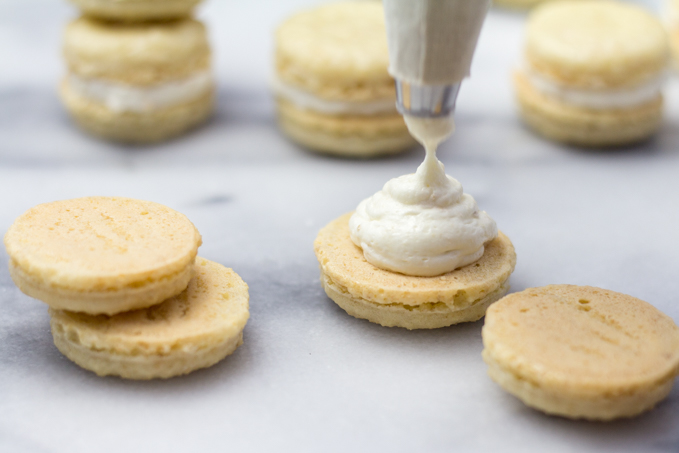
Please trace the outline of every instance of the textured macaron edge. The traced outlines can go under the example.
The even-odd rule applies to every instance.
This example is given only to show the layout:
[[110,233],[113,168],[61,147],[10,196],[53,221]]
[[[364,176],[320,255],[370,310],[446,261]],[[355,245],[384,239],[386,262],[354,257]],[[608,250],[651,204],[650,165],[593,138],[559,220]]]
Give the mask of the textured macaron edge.
[[496,360],[488,350],[484,349],[482,356],[484,361],[489,366],[488,373],[492,380],[506,391],[519,399],[528,406],[548,414],[577,419],[584,419],[606,421],[619,418],[632,417],[651,409],[669,394],[673,386],[674,381],[673,377],[634,392],[619,393],[613,395],[604,393],[593,395],[588,395],[565,393],[558,389],[547,387],[516,374]]
[[121,288],[115,291],[81,291],[50,285],[27,274],[11,260],[9,266],[10,275],[17,286],[24,294],[44,302],[54,309],[75,311],[95,315],[102,314],[111,315],[122,312],[151,306],[180,293],[186,288],[194,273],[194,261],[190,262],[185,268],[176,273],[137,287]]
[[483,298],[473,302],[470,306],[456,310],[452,310],[445,304],[441,302],[411,306],[397,303],[389,304],[379,304],[353,296],[344,288],[336,284],[326,275],[321,272],[321,282],[327,296],[350,315],[356,318],[363,319],[387,327],[401,327],[409,330],[441,328],[464,322],[473,322],[482,318],[490,305],[504,296],[509,290],[509,282],[503,282],[501,286]]
[[199,369],[212,366],[234,352],[237,348],[243,344],[243,335],[242,331],[236,335],[212,346],[195,351],[173,351],[165,355],[124,355],[88,348],[71,341],[66,334],[53,325],[52,330],[54,343],[59,351],[79,366],[101,376],[112,375],[134,380],[165,379],[186,374]]

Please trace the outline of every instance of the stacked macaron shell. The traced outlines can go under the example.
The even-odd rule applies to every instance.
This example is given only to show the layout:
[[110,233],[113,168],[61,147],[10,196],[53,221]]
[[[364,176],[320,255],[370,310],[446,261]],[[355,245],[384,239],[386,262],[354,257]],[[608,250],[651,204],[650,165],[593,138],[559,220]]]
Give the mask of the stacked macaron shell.
[[132,379],[166,378],[212,365],[234,351],[242,342],[242,331],[249,317],[247,285],[232,270],[196,256],[202,241],[199,232],[184,215],[157,203],[123,198],[90,197],[42,204],[29,210],[17,219],[7,232],[4,241],[10,260],[10,275],[23,292],[48,304],[50,308],[52,331],[57,348],[77,364],[100,375],[110,374]]
[[661,24],[654,16],[637,6],[609,1],[584,2],[558,1],[542,5],[531,13],[527,27],[524,61],[514,80],[522,117],[529,126],[542,135],[554,140],[584,146],[610,146],[630,144],[651,136],[661,125],[663,104],[661,91],[667,67],[669,49],[666,35]]
[[273,82],[280,128],[293,140],[313,150],[344,156],[365,157],[402,151],[414,145],[402,118],[396,110],[394,82],[387,72],[388,56],[383,10],[380,3],[366,2],[344,2],[324,6],[297,14],[286,21],[277,29],[275,59],[276,72]]
[[[68,71],[59,91],[67,109],[82,128],[95,135],[115,141],[138,143],[161,141],[180,134],[206,120],[212,112],[214,103],[214,83],[211,71],[211,53],[204,24],[185,16],[195,2],[149,1],[122,1],[102,0],[75,2],[86,6],[85,15],[66,26],[63,49]],[[105,11],[129,11],[136,12],[120,21],[119,14],[105,15]],[[167,14],[162,21],[156,20],[160,11]],[[141,14],[146,8],[154,14]],[[185,8],[172,8],[181,3]]]

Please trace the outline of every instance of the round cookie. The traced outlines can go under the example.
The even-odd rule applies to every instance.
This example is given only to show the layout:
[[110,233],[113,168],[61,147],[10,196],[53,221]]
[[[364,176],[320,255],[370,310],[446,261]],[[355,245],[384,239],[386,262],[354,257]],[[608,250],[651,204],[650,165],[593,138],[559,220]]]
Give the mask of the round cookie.
[[214,83],[210,68],[210,50],[204,25],[192,19],[168,22],[143,24],[102,22],[81,17],[70,23],[66,29],[64,43],[64,53],[69,73],[62,83],[60,93],[65,106],[80,126],[87,131],[101,137],[122,142],[140,143],[160,141],[180,134],[206,120],[214,107]]
[[375,2],[342,2],[323,6],[297,14],[283,23],[276,32],[276,74],[273,86],[276,95],[279,124],[284,133],[297,142],[313,150],[342,156],[367,157],[397,152],[410,148],[415,144],[395,106],[395,94],[394,81],[388,73],[388,54],[382,4]]
[[106,20],[133,21],[168,20],[185,17],[191,15],[193,8],[202,0],[68,0],[78,7],[85,15]]
[[515,267],[516,257],[511,241],[502,233],[486,245],[484,254],[480,260],[467,266],[436,277],[415,277],[380,269],[365,261],[362,250],[350,240],[348,224],[351,212],[333,221],[320,231],[314,243],[315,252],[321,268],[321,281],[327,295],[352,316],[390,327],[396,326],[411,329],[439,328],[462,322],[475,321],[483,317],[488,306],[503,296],[509,289],[508,280]]
[[489,366],[489,376],[504,389],[532,407],[547,413],[566,417],[605,420],[633,416],[650,409],[668,394],[679,371],[679,329],[671,319],[647,303],[630,296],[598,288],[569,285],[551,285],[508,295],[488,309],[482,333],[484,346],[483,359]]
[[582,146],[615,146],[633,143],[649,137],[660,127],[662,120],[662,97],[661,90],[667,65],[668,43],[662,26],[657,19],[640,7],[623,3],[603,0],[599,1],[553,1],[536,8],[530,15],[527,27],[524,63],[513,79],[522,117],[531,128],[550,139]]
[[130,379],[169,378],[213,365],[231,353],[242,344],[242,333],[249,316],[248,287],[234,271],[221,265],[198,257],[195,264],[195,276],[185,291],[153,307],[119,314],[110,317],[89,315],[50,309],[52,333],[56,347],[76,364],[101,376],[114,375]]
[[124,198],[104,197],[88,197],[42,204],[30,209],[15,220],[5,235],[4,242],[10,259],[9,268],[12,279],[25,294],[43,301],[53,308],[93,314],[105,314],[110,315],[124,311],[152,306],[183,291],[193,276],[195,258],[202,239],[195,227],[184,215],[157,203]]

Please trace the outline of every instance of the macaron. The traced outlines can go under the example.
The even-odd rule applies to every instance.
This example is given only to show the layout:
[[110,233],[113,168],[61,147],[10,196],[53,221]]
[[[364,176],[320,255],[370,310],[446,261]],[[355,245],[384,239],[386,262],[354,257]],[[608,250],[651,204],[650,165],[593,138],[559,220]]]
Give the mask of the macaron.
[[166,20],[180,18],[191,15],[193,8],[202,0],[68,0],[78,7],[85,15],[106,20],[135,21]]
[[80,366],[101,376],[114,375],[129,379],[169,378],[213,365],[235,351],[243,343],[243,331],[249,316],[248,287],[234,271],[219,264],[198,257],[195,264],[195,275],[184,292],[153,307],[122,313],[112,316],[95,316],[50,308],[51,327],[55,345],[67,357]]
[[484,348],[483,359],[489,365],[489,376],[505,390],[529,406],[549,414],[572,418],[607,420],[634,416],[650,409],[668,395],[679,372],[679,329],[672,319],[642,300],[623,294],[594,287],[567,285],[553,285],[539,288],[532,288],[506,296],[488,309],[482,333]]
[[61,97],[69,113],[84,130],[94,135],[115,141],[135,143],[156,142],[179,135],[205,121],[212,112],[214,103],[214,83],[210,67],[211,53],[203,23],[190,19],[156,23],[119,23],[98,21],[82,17],[72,22],[66,28],[64,43],[64,54],[69,72],[61,84]]
[[395,89],[393,80],[387,71],[388,53],[383,8],[380,2],[343,2],[325,5],[299,13],[285,21],[276,31],[275,54],[275,75],[272,83],[276,101],[279,126],[289,138],[307,148],[318,152],[351,157],[367,157],[398,152],[411,148],[415,144],[395,106]]
[[367,262],[361,249],[352,242],[349,233],[349,213],[331,222],[320,231],[314,243],[315,253],[320,265],[322,285],[328,297],[352,316],[385,326],[412,329],[429,329],[443,327],[463,322],[475,321],[483,317],[488,306],[506,294],[509,288],[508,280],[516,265],[516,255],[511,241],[502,233],[486,245],[483,256],[476,262],[439,276],[431,277],[411,276],[378,268]]
[[612,1],[571,1],[551,1],[533,10],[529,17],[527,26],[524,61],[514,77],[514,84],[522,118],[529,127],[544,137],[560,142],[587,147],[621,146],[641,141],[653,135],[661,126],[663,101],[662,88],[666,73],[669,51],[668,41],[661,22],[640,6]]
[[125,311],[152,306],[180,293],[186,288],[194,273],[194,261],[202,238],[194,226],[183,214],[157,203],[126,198],[104,197],[87,197],[41,204],[26,211],[11,225],[3,240],[9,257],[10,276],[22,292],[46,303],[54,309],[86,313],[111,315]]

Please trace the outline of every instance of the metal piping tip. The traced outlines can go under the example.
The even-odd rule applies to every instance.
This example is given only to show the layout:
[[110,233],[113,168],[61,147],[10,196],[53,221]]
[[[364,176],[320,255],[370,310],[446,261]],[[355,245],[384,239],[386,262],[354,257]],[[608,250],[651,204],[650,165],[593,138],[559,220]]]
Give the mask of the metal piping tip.
[[429,118],[451,116],[455,109],[456,100],[461,86],[461,82],[453,85],[418,85],[396,80],[396,107],[401,114],[406,115]]

